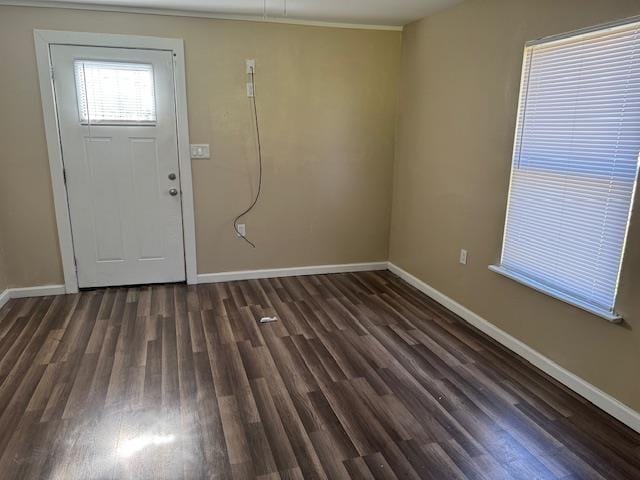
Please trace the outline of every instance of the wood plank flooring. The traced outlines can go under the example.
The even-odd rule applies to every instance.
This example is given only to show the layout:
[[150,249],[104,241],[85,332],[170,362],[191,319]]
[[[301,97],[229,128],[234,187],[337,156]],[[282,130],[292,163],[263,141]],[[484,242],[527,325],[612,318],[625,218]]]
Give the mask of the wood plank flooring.
[[[182,285],[106,289],[65,296],[13,300],[0,310],[0,479],[7,479],[307,479],[640,479],[640,436],[573,394],[477,332],[387,271],[261,280],[189,287]],[[279,322],[259,326],[257,318],[277,315]]]

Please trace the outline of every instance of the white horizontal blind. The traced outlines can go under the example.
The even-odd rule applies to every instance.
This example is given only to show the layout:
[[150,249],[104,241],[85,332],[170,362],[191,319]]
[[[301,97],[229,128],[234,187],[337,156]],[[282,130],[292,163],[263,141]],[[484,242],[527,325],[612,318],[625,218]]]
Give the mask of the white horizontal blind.
[[81,123],[156,123],[156,111],[154,87],[153,66],[149,64],[78,60],[74,62],[76,86]]
[[640,150],[640,25],[636,23],[528,47],[525,54],[522,91],[516,133],[510,194],[501,267],[509,273],[528,279],[552,293],[613,313],[630,215],[638,173],[638,157]]

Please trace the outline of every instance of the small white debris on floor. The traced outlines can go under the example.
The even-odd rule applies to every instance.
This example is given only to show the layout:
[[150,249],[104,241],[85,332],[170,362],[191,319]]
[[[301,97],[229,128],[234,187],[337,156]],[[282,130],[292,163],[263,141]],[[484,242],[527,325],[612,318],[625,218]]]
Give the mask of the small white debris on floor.
[[270,323],[275,322],[277,321],[277,317],[264,317],[260,319],[259,323],[262,324]]

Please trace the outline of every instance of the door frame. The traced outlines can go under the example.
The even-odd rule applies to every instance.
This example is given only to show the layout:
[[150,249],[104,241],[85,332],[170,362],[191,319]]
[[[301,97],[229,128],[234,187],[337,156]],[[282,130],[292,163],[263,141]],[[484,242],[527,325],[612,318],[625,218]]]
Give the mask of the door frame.
[[67,191],[64,175],[64,168],[59,126],[56,109],[54,85],[54,75],[50,55],[50,46],[55,44],[85,46],[156,50],[168,51],[172,52],[174,61],[174,77],[180,181],[186,279],[188,284],[197,284],[197,276],[195,222],[188,122],[184,46],[183,39],[142,36],[46,30],[35,29],[34,34],[36,55],[52,186],[59,243],[66,293],[78,293],[78,285]]

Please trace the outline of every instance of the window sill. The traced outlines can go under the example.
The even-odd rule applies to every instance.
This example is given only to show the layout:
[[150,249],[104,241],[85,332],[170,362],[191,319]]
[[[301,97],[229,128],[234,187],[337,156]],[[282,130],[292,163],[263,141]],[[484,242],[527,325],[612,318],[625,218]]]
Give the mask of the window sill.
[[586,311],[613,323],[619,323],[623,320],[621,316],[613,312],[599,308],[571,297],[563,293],[548,287],[519,274],[510,271],[501,266],[492,265],[488,267],[490,270],[506,277],[528,287],[578,308]]

